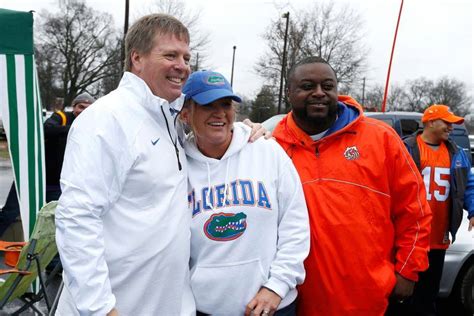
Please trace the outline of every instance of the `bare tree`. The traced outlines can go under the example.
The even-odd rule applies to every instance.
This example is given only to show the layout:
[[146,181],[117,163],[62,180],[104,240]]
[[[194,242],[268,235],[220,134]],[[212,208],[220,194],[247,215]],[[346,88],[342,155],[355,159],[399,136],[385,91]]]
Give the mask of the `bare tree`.
[[[316,3],[312,8],[296,11],[290,14],[290,25],[288,35],[287,63],[285,73],[298,61],[304,57],[313,55],[323,57],[332,65],[335,70],[342,89],[349,90],[350,85],[357,81],[365,69],[367,50],[363,44],[362,39],[364,33],[362,18],[353,10],[348,7],[337,8],[331,3],[327,2],[322,4]],[[266,79],[269,85],[276,86],[279,81],[283,59],[284,26],[281,20],[271,22],[263,37],[267,44],[268,50],[259,60],[255,67],[256,72]],[[287,87],[286,78],[284,79]]]
[[454,78],[449,78],[446,76],[437,80],[433,85],[431,92],[428,97],[429,104],[444,104],[449,106],[452,111],[459,115],[463,116],[470,113],[471,99],[467,96],[465,83],[462,82]]
[[173,16],[180,20],[188,29],[191,37],[190,46],[192,57],[192,62],[191,66],[193,71],[204,68],[206,63],[207,56],[206,52],[209,48],[210,41],[208,32],[205,32],[200,25],[201,15],[201,11],[189,11],[186,7],[184,1],[180,0],[155,0],[152,5],[147,11],[149,13],[154,12],[165,13]]
[[[436,104],[443,104],[447,105],[458,115],[464,116],[470,112],[469,108],[471,104],[472,100],[467,94],[465,84],[457,79],[444,77],[434,81],[422,77],[420,78],[406,81],[403,86],[397,85],[391,85],[387,101],[388,107],[390,111],[399,110],[406,111],[423,112],[429,105]],[[379,84],[367,90],[364,107],[370,109],[374,109],[379,110],[382,102],[383,94],[383,87]],[[356,98],[361,97],[356,94]]]
[[362,39],[364,34],[362,19],[359,14],[348,6],[343,6],[338,9],[330,2],[318,3],[309,11],[305,15],[304,20],[306,20],[308,25],[303,48],[303,55],[308,56],[313,55],[322,57],[329,62],[336,72],[339,84],[350,86],[354,81],[360,78],[361,72],[365,66],[365,58],[368,50],[364,47]]
[[[48,95],[45,89],[60,89],[66,105],[79,93],[87,91],[94,95],[99,94],[99,82],[104,78],[116,74],[120,69],[120,51],[117,47],[116,31],[113,27],[113,20],[110,14],[97,12],[80,1],[73,0],[60,2],[58,13],[42,12],[38,21],[36,42],[40,58],[37,60],[38,64],[39,75],[44,84],[41,88],[43,96]],[[49,73],[42,70],[55,70]]]
[[49,46],[35,45],[35,57],[36,61],[39,80],[40,91],[42,99],[42,103],[45,108],[52,111],[55,106],[55,102],[58,96],[62,96],[61,84],[59,75],[60,70],[57,64],[53,62],[54,60],[54,51],[49,50]]
[[429,96],[433,88],[433,82],[423,77],[416,79],[407,81],[404,86],[405,88],[405,100],[404,105],[400,108],[409,111],[422,112],[427,106],[429,102]]
[[[107,94],[113,90],[116,89],[122,77],[123,73],[121,69],[118,64],[114,63],[109,63],[104,70],[108,75],[103,78],[99,81],[98,86],[99,94],[103,95]],[[107,48],[107,54],[115,60],[121,61],[122,58],[121,51],[123,43],[123,38],[117,36],[114,44]]]
[[[382,105],[384,93],[384,87],[381,85],[375,85],[367,89],[363,106],[366,111],[380,111]],[[405,95],[404,88],[401,86],[393,83],[390,87],[389,92],[387,98],[387,105],[389,111],[400,110],[405,101]],[[354,95],[357,100],[362,100],[362,97],[357,93]]]
[[[269,26],[262,38],[267,42],[268,52],[259,59],[255,68],[258,73],[267,80],[266,85],[277,86],[280,80],[280,74],[283,61],[283,44],[285,33],[285,28],[284,24],[274,20]],[[287,70],[303,57],[303,42],[307,27],[306,21],[296,18],[289,21],[287,56]]]
[[[382,85],[376,85],[372,87],[368,87],[365,93],[365,97],[364,104],[362,104],[365,110],[370,111],[378,111],[382,108],[381,107],[383,101],[384,89]],[[355,96],[357,100],[362,100],[362,97],[356,94]]]
[[398,84],[395,83],[390,86],[389,92],[387,98],[387,105],[389,109],[390,110],[394,111],[403,109],[405,102],[405,92],[403,87]]

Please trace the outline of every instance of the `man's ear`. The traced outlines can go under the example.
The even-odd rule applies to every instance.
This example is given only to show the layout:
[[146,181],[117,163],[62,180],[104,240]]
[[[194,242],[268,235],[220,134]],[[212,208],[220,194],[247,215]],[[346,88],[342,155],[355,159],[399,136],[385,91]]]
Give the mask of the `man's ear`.
[[143,72],[142,71],[143,66],[142,63],[142,54],[135,50],[133,50],[130,55],[131,64],[131,68],[132,72],[139,73]]

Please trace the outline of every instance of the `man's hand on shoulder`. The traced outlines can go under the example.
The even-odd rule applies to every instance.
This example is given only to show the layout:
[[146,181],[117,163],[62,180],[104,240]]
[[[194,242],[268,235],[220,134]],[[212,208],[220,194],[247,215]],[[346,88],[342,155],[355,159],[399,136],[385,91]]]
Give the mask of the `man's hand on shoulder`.
[[272,136],[271,132],[265,129],[262,124],[253,122],[248,119],[244,119],[243,123],[252,128],[250,137],[249,142],[253,142],[259,138],[263,136],[264,136],[265,139],[268,139],[272,137]]
[[474,216],[470,218],[469,222],[468,231],[471,231],[474,226]]
[[108,314],[107,312],[107,316],[118,316],[119,314],[117,310],[115,309],[117,308],[113,308]]

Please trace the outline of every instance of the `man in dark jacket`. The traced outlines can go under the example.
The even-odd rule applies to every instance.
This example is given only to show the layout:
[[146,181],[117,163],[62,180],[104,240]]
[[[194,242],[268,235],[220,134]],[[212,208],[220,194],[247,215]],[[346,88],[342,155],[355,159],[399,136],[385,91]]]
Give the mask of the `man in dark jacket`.
[[424,180],[427,194],[427,199],[433,213],[429,258],[429,269],[420,274],[420,278],[415,287],[412,303],[413,311],[416,315],[437,315],[435,302],[439,289],[446,251],[450,243],[449,232],[453,243],[463,215],[463,208],[468,211],[469,225],[469,231],[474,224],[474,177],[470,170],[470,165],[467,155],[453,141],[448,138],[449,134],[452,130],[452,124],[461,124],[464,119],[453,114],[446,105],[432,105],[425,110],[422,119],[424,130],[405,139],[404,141],[418,168]]
[[45,149],[46,181],[46,201],[58,200],[61,193],[59,180],[62,167],[67,137],[70,127],[75,118],[95,100],[91,95],[85,92],[78,95],[72,102],[73,112],[57,111],[50,116],[44,123]]
[[[68,133],[71,126],[76,117],[91,104],[96,101],[93,97],[85,91],[74,98],[71,104],[73,111],[69,112],[60,110],[53,113],[44,123],[45,151],[46,181],[46,202],[58,200],[61,194],[60,181],[60,176],[62,168]],[[45,269],[50,272],[59,262],[59,255],[57,255]]]
[[[78,95],[72,102],[73,112],[57,111],[49,118],[44,122],[46,173],[46,202],[54,200],[58,200],[61,193],[59,182],[63,161],[67,137],[71,124],[78,115],[91,104],[96,100],[86,92]],[[20,213],[20,209],[17,197],[15,186],[13,182],[5,203],[0,214],[0,236],[2,236],[6,229],[14,222]]]

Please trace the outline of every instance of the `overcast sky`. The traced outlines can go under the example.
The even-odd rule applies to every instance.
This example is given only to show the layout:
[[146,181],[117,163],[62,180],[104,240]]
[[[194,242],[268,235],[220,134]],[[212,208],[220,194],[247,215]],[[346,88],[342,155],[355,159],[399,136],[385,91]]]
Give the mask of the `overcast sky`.
[[[423,76],[429,79],[436,79],[446,75],[466,82],[470,94],[474,95],[473,45],[474,29],[473,20],[474,0],[405,0],[400,25],[392,69],[391,82],[403,83],[407,80]],[[299,0],[286,1],[242,0],[185,0],[187,9],[192,12],[201,11],[201,29],[206,31],[209,35],[211,51],[209,52],[208,63],[213,69],[222,73],[230,79],[233,47],[237,45],[234,74],[234,89],[241,94],[252,97],[259,91],[263,81],[254,70],[255,64],[266,48],[262,35],[272,20],[280,19],[283,24],[285,19],[279,18],[282,13],[307,7],[315,1]],[[400,4],[399,0],[332,0],[338,4],[348,4],[360,13],[365,23],[366,36],[365,41],[370,51],[368,58],[369,70],[367,74],[367,85],[385,84],[391,48]],[[0,7],[10,9],[27,11],[32,10],[39,12],[43,9],[56,11],[57,1],[47,0],[0,0]],[[118,28],[123,29],[124,1],[114,0],[89,0],[86,2],[97,10],[112,13]],[[130,0],[131,22],[152,6],[152,0]]]

